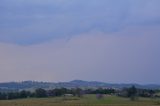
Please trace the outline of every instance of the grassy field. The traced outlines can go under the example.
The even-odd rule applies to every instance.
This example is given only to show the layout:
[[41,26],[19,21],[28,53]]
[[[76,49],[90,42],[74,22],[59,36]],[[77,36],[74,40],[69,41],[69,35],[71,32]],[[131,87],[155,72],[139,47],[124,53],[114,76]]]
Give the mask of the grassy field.
[[96,99],[95,95],[87,95],[81,98],[75,97],[71,97],[63,98],[65,97],[48,98],[40,98],[42,99],[32,98],[28,99],[10,100],[0,101],[0,106],[160,106],[160,99],[142,98],[140,98],[136,101],[130,101],[130,100],[126,98],[122,98],[114,96],[107,96],[102,99],[98,100]]

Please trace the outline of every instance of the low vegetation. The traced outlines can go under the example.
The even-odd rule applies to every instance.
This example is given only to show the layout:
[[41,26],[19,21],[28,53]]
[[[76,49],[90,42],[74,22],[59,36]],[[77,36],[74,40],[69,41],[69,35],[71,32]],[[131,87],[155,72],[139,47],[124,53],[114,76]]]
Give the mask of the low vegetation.
[[92,89],[84,89],[76,88],[70,89],[62,88],[58,88],[50,90],[47,90],[39,88],[34,91],[27,91],[23,90],[18,92],[0,92],[0,106],[160,106],[159,90],[143,89],[138,89],[133,86],[129,88],[119,89],[104,88]]
[[116,96],[112,96],[106,95],[101,99],[97,99],[96,96],[97,95],[93,95],[89,94],[91,95],[85,95],[82,97],[66,97],[60,96],[62,97],[45,98],[30,98],[26,99],[8,100],[4,100],[0,101],[0,106],[160,106],[159,101],[160,99],[144,98],[139,98],[139,99],[135,101],[131,101],[129,98],[125,98]]

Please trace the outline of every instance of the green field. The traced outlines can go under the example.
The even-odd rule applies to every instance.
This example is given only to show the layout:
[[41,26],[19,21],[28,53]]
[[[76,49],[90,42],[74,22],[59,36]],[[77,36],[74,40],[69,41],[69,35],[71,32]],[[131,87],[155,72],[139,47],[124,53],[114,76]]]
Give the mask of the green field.
[[130,99],[117,97],[115,96],[107,96],[102,99],[98,100],[95,95],[85,95],[85,96],[81,98],[75,97],[64,97],[46,98],[39,98],[41,99],[33,98],[26,99],[12,100],[1,100],[0,102],[0,106],[160,106],[160,99],[146,98],[139,98],[138,100],[134,101],[130,101]]

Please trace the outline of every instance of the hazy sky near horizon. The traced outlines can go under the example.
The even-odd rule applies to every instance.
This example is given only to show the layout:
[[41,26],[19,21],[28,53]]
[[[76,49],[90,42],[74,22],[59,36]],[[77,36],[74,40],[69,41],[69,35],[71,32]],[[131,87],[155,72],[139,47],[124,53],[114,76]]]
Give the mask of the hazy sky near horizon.
[[68,81],[76,79],[100,81],[112,83],[137,83],[146,84],[151,83],[160,84],[159,76],[160,74],[160,8],[160,0],[0,0],[0,82],[29,80],[44,81],[51,81],[55,82],[60,81]]

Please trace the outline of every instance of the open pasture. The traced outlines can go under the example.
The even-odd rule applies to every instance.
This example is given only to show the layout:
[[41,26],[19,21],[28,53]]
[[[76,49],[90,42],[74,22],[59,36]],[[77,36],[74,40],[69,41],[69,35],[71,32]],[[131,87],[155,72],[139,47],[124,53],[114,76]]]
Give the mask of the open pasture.
[[139,98],[138,100],[134,101],[130,101],[130,99],[128,98],[124,98],[113,96],[107,96],[101,99],[97,99],[95,95],[85,95],[85,96],[81,98],[75,97],[64,97],[46,98],[30,98],[26,99],[10,100],[1,100],[0,102],[0,106],[160,106],[160,99],[146,98]]

